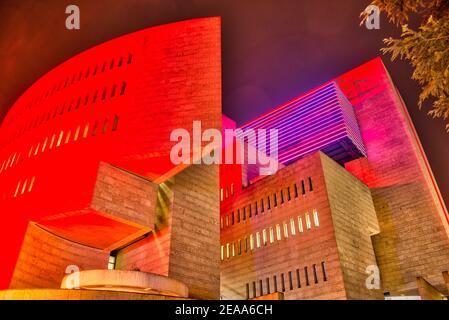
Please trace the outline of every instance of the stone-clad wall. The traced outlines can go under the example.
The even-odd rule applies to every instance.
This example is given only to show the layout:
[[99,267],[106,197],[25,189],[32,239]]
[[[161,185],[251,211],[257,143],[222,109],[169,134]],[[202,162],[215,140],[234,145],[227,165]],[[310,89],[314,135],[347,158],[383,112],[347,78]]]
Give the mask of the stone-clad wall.
[[117,268],[125,270],[137,270],[165,275],[185,283],[189,288],[190,297],[202,299],[219,299],[219,293],[219,193],[219,177],[218,166],[192,165],[167,182],[160,185],[158,199],[158,222],[156,226],[157,232],[142,240],[119,251]]
[[379,288],[368,289],[366,285],[366,280],[371,273],[366,272],[374,269],[377,265],[376,259],[372,243],[371,236],[379,233],[379,227],[370,191],[368,187],[332,160],[326,156],[322,155],[322,162],[327,191],[332,215],[332,220],[339,253],[340,262],[344,278],[345,290],[346,290],[348,299],[383,299],[383,292]]
[[204,299],[218,299],[220,287],[220,255],[219,250],[220,240],[219,217],[220,213],[219,188],[219,170],[218,165],[194,165],[175,176],[173,188],[174,199],[171,220],[171,237],[169,271],[168,276],[185,283],[189,288],[190,297]]
[[28,226],[25,238],[23,243],[10,286],[11,289],[46,288],[60,288],[61,282],[66,273],[66,270],[69,265],[74,265],[78,266],[80,270],[103,269],[107,269],[109,254],[101,250],[95,249],[66,240],[46,231],[35,224],[31,222]]
[[91,207],[96,210],[113,215],[115,217],[146,227],[154,228],[158,185],[138,176],[103,162],[99,166]]
[[[243,299],[247,297],[246,287],[248,283],[249,298],[273,293],[277,286],[277,291],[284,291],[285,299],[345,299],[346,296],[332,221],[319,153],[315,153],[280,170],[274,175],[266,177],[242,190],[236,190],[236,194],[222,203],[221,217],[225,226],[221,231],[221,245],[224,246],[225,256],[221,264],[221,294],[224,299]],[[259,232],[262,238],[263,228],[269,233],[271,227],[275,228],[278,223],[282,230],[281,239],[260,247],[244,251],[244,239]],[[226,245],[237,243],[242,240],[242,253],[237,248],[234,256],[226,257]],[[319,214],[319,227],[314,226],[312,214],[314,208]],[[312,223],[311,230],[306,230],[305,213],[309,213]],[[288,238],[283,237],[283,222],[288,223]],[[291,234],[290,222],[291,217],[295,223],[296,236]],[[298,217],[301,217],[304,229],[302,233],[298,231]],[[320,265],[324,262],[326,273],[326,282]],[[313,265],[317,268],[317,281],[313,278]],[[313,191],[309,188],[308,177],[312,179]],[[261,198],[264,198],[264,212],[261,212]],[[258,201],[258,214],[255,215],[255,201]],[[306,283],[305,268],[307,268],[309,284]],[[253,216],[249,217],[249,207],[251,203]],[[304,182],[306,192],[302,192],[302,181]],[[269,196],[271,208],[266,208]],[[239,209],[241,218],[239,223],[237,216]],[[234,211],[234,225],[230,220]],[[244,207],[247,218],[242,218]],[[281,199],[281,189],[284,197],[284,204]],[[229,226],[226,226],[226,215],[229,220]],[[290,200],[288,200],[288,188],[290,188]],[[274,193],[278,204],[274,205]],[[298,197],[295,192],[295,183],[298,191]],[[299,270],[300,288],[298,282],[298,272]],[[259,288],[262,279],[262,292]],[[290,285],[290,271],[292,280]],[[253,282],[256,288],[254,293]],[[284,285],[281,284],[284,277]]]
[[439,290],[448,292],[441,273],[449,269],[449,251],[448,224],[445,216],[444,205],[438,200],[438,191],[432,181],[432,176],[426,165],[426,160],[405,108],[381,60],[376,59],[342,76],[339,80],[354,107],[368,156],[345,165],[348,170],[371,188],[374,203],[381,232],[373,238],[377,260],[381,270],[383,289],[393,295],[400,294],[417,295],[416,277],[422,276]]

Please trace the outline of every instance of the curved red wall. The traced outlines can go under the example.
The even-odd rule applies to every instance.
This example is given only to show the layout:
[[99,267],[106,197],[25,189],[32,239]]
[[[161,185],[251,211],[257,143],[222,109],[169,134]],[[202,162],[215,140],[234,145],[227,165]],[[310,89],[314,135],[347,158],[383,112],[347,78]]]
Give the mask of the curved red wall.
[[105,161],[158,182],[162,181],[182,169],[173,165],[169,158],[171,146],[170,133],[174,128],[184,128],[191,131],[193,120],[201,120],[203,128],[221,128],[221,67],[220,18],[206,18],[186,21],[147,29],[123,36],[88,50],[72,58],[54,69],[35,82],[14,104],[4,121],[0,130],[0,212],[2,216],[0,235],[3,258],[0,267],[0,288],[7,287],[14,268],[27,225],[30,220],[38,222],[47,217],[57,214],[85,208],[92,196],[99,161]]

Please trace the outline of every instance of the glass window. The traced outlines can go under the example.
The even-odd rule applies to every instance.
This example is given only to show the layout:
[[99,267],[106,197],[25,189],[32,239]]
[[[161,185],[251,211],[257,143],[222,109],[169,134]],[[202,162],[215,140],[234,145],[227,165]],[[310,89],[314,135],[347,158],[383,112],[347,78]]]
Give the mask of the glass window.
[[281,228],[279,224],[277,224],[276,227],[276,237],[279,242],[281,239]]
[[274,243],[274,231],[273,227],[270,227],[270,243]]
[[306,227],[308,230],[311,229],[311,222],[309,213],[306,213],[305,217],[306,219]]
[[294,236],[296,235],[295,222],[293,218],[292,219],[291,217],[290,222],[291,235]]
[[317,210],[314,210],[313,213],[314,223],[315,227],[319,227],[319,221],[318,214]]
[[303,229],[303,225],[302,218],[298,216],[298,229],[301,234],[304,230]]
[[260,242],[260,234],[258,231],[256,234],[256,247],[259,248],[260,248],[261,243]]

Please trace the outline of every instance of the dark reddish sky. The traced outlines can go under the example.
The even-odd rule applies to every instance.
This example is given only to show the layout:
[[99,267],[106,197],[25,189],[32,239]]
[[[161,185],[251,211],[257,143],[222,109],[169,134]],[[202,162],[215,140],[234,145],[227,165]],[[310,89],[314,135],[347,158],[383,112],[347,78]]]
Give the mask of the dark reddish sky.
[[[381,29],[371,31],[359,26],[359,14],[371,0],[169,0],[48,0],[44,1],[26,0],[0,0],[0,119],[19,95],[40,76],[68,58],[88,48],[121,35],[147,27],[191,18],[209,16],[221,16],[223,25],[223,109],[227,115],[242,123],[377,56],[384,37],[391,35],[397,36],[399,30],[389,24],[383,15],[381,19]],[[445,133],[443,122],[428,118],[425,113],[417,108],[418,85],[410,79],[411,71],[406,62],[391,63],[388,58],[383,58],[408,107],[445,199],[449,204],[449,134]],[[81,31],[69,31],[65,29],[65,6],[76,3],[81,9]]]

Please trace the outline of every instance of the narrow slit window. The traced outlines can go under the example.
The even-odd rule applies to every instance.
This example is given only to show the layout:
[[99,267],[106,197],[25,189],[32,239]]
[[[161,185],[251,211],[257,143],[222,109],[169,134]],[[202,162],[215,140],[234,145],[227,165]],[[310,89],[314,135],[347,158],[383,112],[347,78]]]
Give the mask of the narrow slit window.
[[256,232],[256,247],[259,248],[260,248],[261,243],[260,242],[260,233],[258,232]]
[[309,191],[313,191],[313,185],[312,178],[310,177],[308,177],[309,187]]
[[318,214],[317,210],[313,210],[313,214],[314,222],[315,227],[319,227],[319,221]]
[[261,199],[261,213],[265,212],[264,211],[264,201],[265,200]]
[[285,282],[284,273],[281,273],[281,288],[282,292],[283,292],[287,291],[285,289]]
[[298,229],[300,233],[303,233],[304,232],[302,218],[298,216]]
[[296,269],[297,283],[297,288],[301,288],[301,284],[300,271],[299,269]]
[[290,290],[293,290],[293,283],[292,272],[290,271],[288,272],[289,282],[289,286]]
[[323,281],[327,281],[328,278],[327,275],[326,265],[324,261],[322,262],[321,263],[322,273],[323,277]]
[[263,281],[261,280],[259,280],[259,290],[260,296],[263,296]]
[[271,205],[270,198],[268,195],[267,200],[267,210],[270,210],[271,209]]
[[131,54],[129,54],[127,64],[131,64],[133,59],[133,55]]
[[277,277],[275,274],[273,277],[274,291],[274,292],[278,292],[277,281]]
[[256,297],[257,296],[256,289],[256,284],[254,280],[252,283],[253,295],[253,297]]
[[22,187],[21,194],[22,195],[23,195],[26,189],[27,183],[28,183],[28,179],[25,179],[25,180]]
[[268,277],[267,276],[266,281],[267,294],[270,294],[271,293],[270,286],[270,278]]
[[96,136],[98,128],[98,120],[96,120],[92,129],[92,136]]
[[108,118],[105,118],[103,124],[102,132],[104,135],[107,131],[108,123]]
[[274,231],[273,227],[270,227],[270,244],[274,243]]
[[243,220],[246,220],[246,207],[243,207]]
[[232,212],[231,216],[232,220],[231,218],[231,224],[234,225],[235,223],[235,216],[234,212]]
[[257,217],[258,213],[258,202],[255,202],[255,214]]
[[249,218],[253,217],[252,216],[252,205],[250,202],[249,207]]
[[263,245],[266,246],[267,244],[267,230],[265,229],[264,228],[262,232],[263,240]]
[[123,56],[122,56],[119,58],[118,65],[116,66],[121,67],[123,63]]
[[244,251],[245,253],[248,252],[248,237],[245,237],[244,240]]
[[307,230],[311,229],[311,222],[309,213],[306,213],[305,217],[306,219],[306,226]]
[[85,107],[88,103],[89,99],[89,94],[87,94],[84,101],[84,105]]
[[111,60],[113,61],[111,61],[109,69],[112,70],[114,67],[114,59]]
[[112,131],[116,131],[118,127],[119,118],[116,114],[114,117],[113,127],[112,125]]
[[71,131],[70,129],[67,133],[65,141],[65,144],[68,144],[70,140],[71,135]]
[[306,191],[305,190],[305,184],[304,180],[301,180],[302,195],[305,195]]
[[78,126],[75,132],[74,139],[74,141],[77,141],[78,139],[80,130],[80,126]]
[[224,258],[224,245],[221,245],[221,259],[223,262]]
[[292,219],[291,217],[290,222],[291,235],[294,236],[296,235],[295,221],[293,217]]
[[226,256],[228,260],[230,256],[230,245],[228,242],[226,245]]
[[122,96],[125,94],[126,86],[126,82],[123,82],[120,93],[121,97]]
[[237,212],[237,223],[240,223],[240,209],[238,209]]
[[238,241],[238,255],[241,255],[242,253],[242,242],[240,238]]
[[96,103],[98,95],[98,90],[96,90],[93,97],[92,102],[94,105]]
[[280,192],[281,200],[281,204],[285,203],[284,202],[284,194],[282,188]]
[[236,247],[235,249],[236,245],[235,242],[233,242],[231,247],[232,257],[235,257],[236,251]]
[[288,237],[288,225],[285,221],[283,224],[284,234],[284,238],[287,239]]
[[21,183],[21,181],[19,181],[16,188],[14,195],[14,197],[17,197],[20,187]]
[[250,250],[253,251],[254,249],[254,238],[252,233],[250,236]]
[[317,284],[318,282],[317,269],[316,264],[313,264],[313,269],[314,283]]
[[53,134],[50,144],[49,149],[52,149],[56,138],[56,134]]
[[28,192],[31,192],[33,188],[35,181],[35,176],[33,176],[30,183],[29,187]]
[[229,215],[226,215],[225,221],[226,225],[226,227],[229,227]]
[[223,188],[221,188],[220,191],[220,200],[223,201]]
[[273,206],[274,204],[274,207],[277,207],[277,195],[275,192],[273,195],[274,202]]
[[234,194],[234,183],[231,183],[230,188],[230,193],[232,197]]
[[89,130],[89,125],[88,122],[85,126],[83,136],[83,138],[87,138]]
[[64,132],[61,130],[59,136],[56,146],[59,147],[61,144]]
[[306,267],[304,267],[304,273],[306,284],[306,286],[309,286],[310,285],[309,281],[308,272],[308,268]]
[[251,298],[249,296],[249,283],[246,283],[246,299],[247,299]]
[[220,217],[220,228],[223,229],[224,227],[224,221],[223,217]]
[[281,239],[281,228],[279,224],[277,224],[276,227],[276,237],[279,242]]

